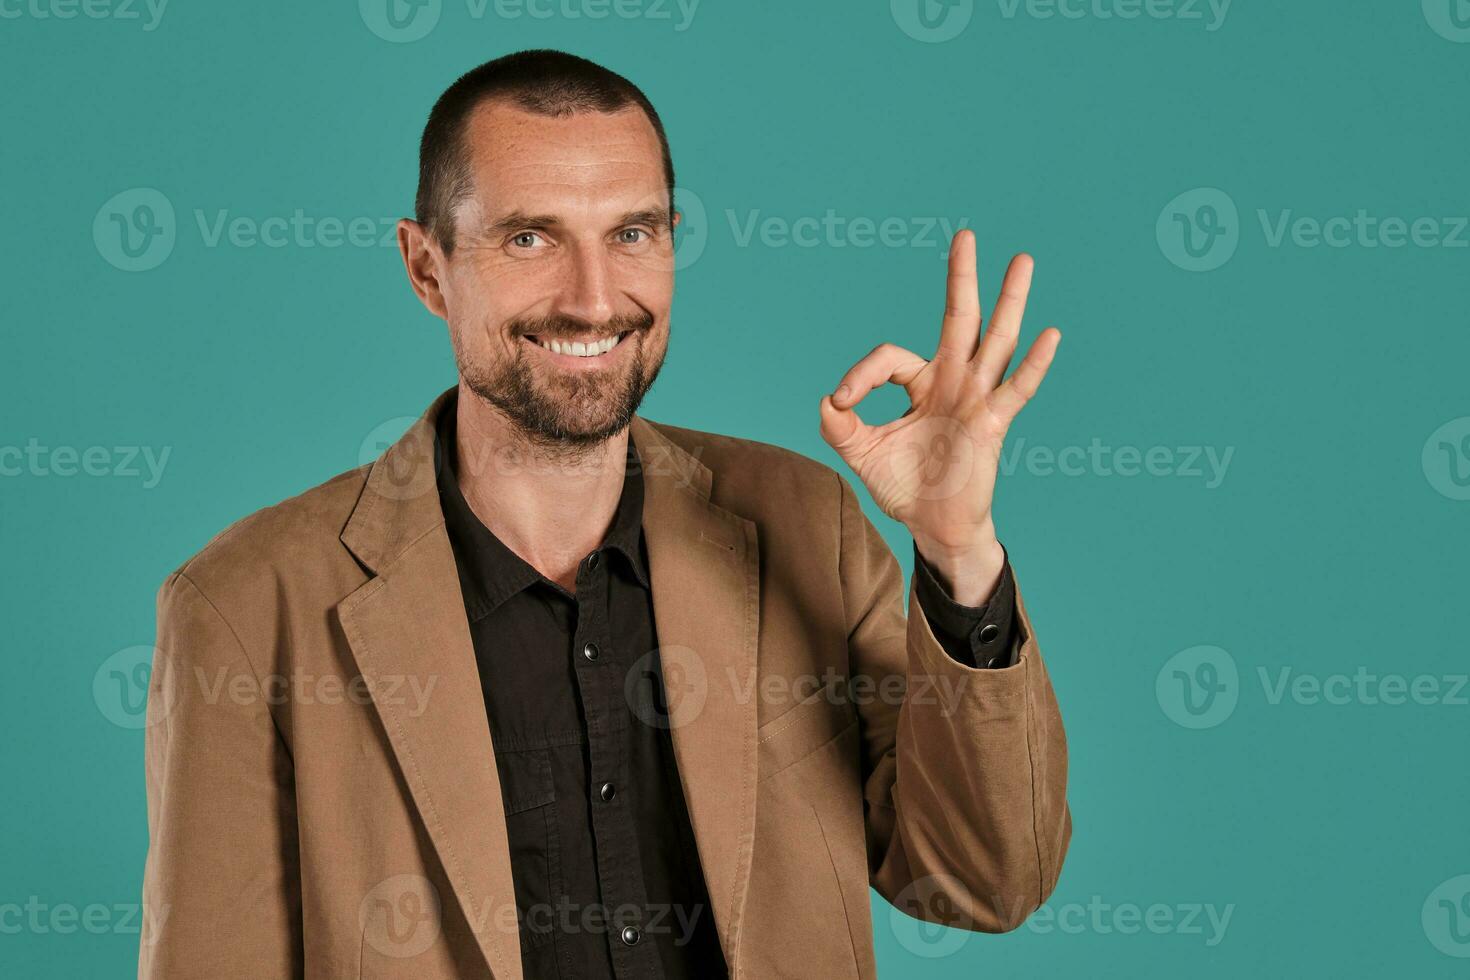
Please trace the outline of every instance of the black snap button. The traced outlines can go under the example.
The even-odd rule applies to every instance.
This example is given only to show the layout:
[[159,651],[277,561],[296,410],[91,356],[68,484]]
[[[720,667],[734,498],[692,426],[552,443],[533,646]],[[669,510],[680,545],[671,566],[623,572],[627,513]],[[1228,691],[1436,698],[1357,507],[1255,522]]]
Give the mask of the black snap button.
[[624,927],[621,931],[621,938],[625,945],[632,946],[636,944],[641,937],[641,932],[637,927],[629,925]]
[[999,636],[1000,630],[999,626],[993,623],[989,623],[982,627],[979,634],[980,642],[985,643],[993,642]]
[[599,654],[599,649],[595,643],[588,642],[584,647],[583,653],[585,658],[590,661],[597,661]]
[[600,561],[599,552],[595,551],[586,558],[586,565],[589,570],[595,569]]
[[611,801],[616,794],[616,788],[611,782],[604,782],[600,788],[600,795],[602,800],[607,801]]
[[986,661],[985,666],[988,668],[996,668],[1001,666],[1004,660],[999,656],[992,656]]

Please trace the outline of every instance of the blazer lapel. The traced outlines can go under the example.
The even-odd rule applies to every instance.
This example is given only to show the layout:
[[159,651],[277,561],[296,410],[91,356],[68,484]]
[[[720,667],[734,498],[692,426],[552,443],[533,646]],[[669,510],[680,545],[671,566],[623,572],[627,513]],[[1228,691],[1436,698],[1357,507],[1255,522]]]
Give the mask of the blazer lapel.
[[[338,605],[339,619],[417,808],[486,961],[497,978],[520,977],[519,940],[514,914],[514,898],[502,800],[487,716],[452,550],[444,527],[434,474],[433,421],[449,397],[447,391],[372,467],[362,496],[342,535],[343,542],[375,576]],[[433,683],[427,709],[417,714],[410,700],[385,694],[405,688],[392,682],[412,678],[423,688]]]
[[755,698],[759,617],[759,554],[755,523],[723,509],[710,501],[711,470],[638,415],[630,429],[645,475],[644,535],[649,559],[658,644],[667,686],[668,718],[678,768],[722,946],[733,974],[754,838],[757,707]]
[[[453,553],[445,530],[434,470],[434,421],[450,399],[450,389],[372,466],[362,497],[341,536],[343,542],[374,576],[337,606],[340,621],[417,808],[487,963],[498,978],[520,977],[519,940],[514,914],[514,894],[498,773]],[[644,526],[660,654],[668,687],[668,726],[720,940],[732,972],[749,875],[755,823],[757,637],[759,625],[759,556],[755,524],[711,502],[712,472],[639,415],[629,429],[645,474]],[[417,715],[406,699],[383,696],[396,688],[379,680],[410,678],[433,687],[428,709]]]

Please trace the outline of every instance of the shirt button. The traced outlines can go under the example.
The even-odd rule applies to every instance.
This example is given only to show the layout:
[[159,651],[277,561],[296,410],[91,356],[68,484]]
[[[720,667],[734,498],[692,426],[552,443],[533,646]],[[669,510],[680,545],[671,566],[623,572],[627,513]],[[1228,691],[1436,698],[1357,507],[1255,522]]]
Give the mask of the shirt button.
[[979,633],[979,638],[982,643],[988,643],[992,642],[999,636],[1000,630],[999,626],[993,623],[989,623],[982,627]]
[[616,794],[616,788],[611,782],[604,782],[601,786],[599,791],[602,800],[607,801],[611,801]]
[[630,925],[624,927],[621,931],[621,938],[625,945],[632,946],[636,944],[641,937],[641,931],[635,926]]
[[589,642],[584,647],[583,653],[585,658],[590,661],[597,661],[600,652],[598,646],[594,643]]
[[992,656],[986,660],[985,665],[988,668],[997,668],[1001,666],[1003,662],[1002,658],[999,656]]
[[591,570],[596,568],[600,559],[598,551],[594,551],[586,558],[586,567]]

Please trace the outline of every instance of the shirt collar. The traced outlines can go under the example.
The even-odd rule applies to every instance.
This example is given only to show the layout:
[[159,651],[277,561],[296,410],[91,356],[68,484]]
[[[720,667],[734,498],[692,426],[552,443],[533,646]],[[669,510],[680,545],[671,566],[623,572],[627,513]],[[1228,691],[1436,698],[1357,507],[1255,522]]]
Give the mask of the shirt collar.
[[[449,398],[436,422],[435,467],[438,491],[448,533],[456,558],[470,621],[486,616],[508,598],[538,582],[565,593],[561,587],[544,576],[501,541],[476,516],[458,487],[456,449],[457,395]],[[650,590],[642,533],[644,486],[641,461],[630,433],[627,443],[624,485],[613,520],[599,550],[621,554],[626,567],[641,586]]]

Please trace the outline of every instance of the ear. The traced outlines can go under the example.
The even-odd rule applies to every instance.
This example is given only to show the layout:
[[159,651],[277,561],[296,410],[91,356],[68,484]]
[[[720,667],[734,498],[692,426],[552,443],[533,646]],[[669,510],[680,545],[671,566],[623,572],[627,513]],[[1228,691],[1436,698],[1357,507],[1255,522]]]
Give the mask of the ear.
[[400,219],[397,225],[397,241],[407,274],[414,292],[430,313],[447,321],[447,308],[441,287],[441,279],[447,267],[447,260],[440,245],[426,227],[411,219]]

